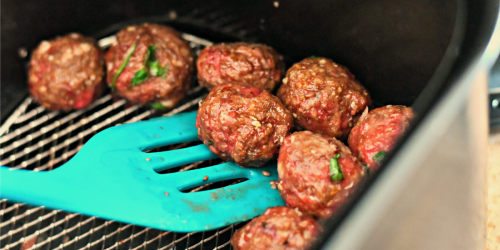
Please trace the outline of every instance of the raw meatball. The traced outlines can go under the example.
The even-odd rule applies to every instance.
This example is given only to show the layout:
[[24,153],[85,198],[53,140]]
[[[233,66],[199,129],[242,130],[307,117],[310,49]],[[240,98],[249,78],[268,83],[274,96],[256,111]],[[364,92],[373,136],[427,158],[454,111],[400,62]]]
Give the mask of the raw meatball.
[[278,96],[286,107],[291,111],[294,117],[295,124],[308,130],[338,138],[346,138],[360,113],[371,103],[370,96],[364,87],[357,83],[353,76],[348,69],[325,58],[309,58],[293,65],[288,71],[278,92]]
[[348,143],[354,155],[358,157],[363,162],[371,169],[375,169],[378,167],[378,163],[384,156],[386,152],[390,151],[398,139],[405,131],[414,115],[411,108],[403,106],[393,106],[389,105],[384,107],[378,108],[371,111],[368,114],[364,113],[349,135]]
[[292,250],[307,249],[314,241],[322,229],[318,223],[312,218],[295,209],[284,207],[274,207],[267,209],[265,213],[260,216],[255,218],[235,233],[231,239],[231,244],[235,250],[270,249]]
[[293,119],[291,114],[283,105],[277,97],[248,84],[227,83],[215,87],[201,104],[198,111],[196,123],[199,138],[216,154],[226,161],[234,161],[239,165],[245,167],[258,167],[263,165],[267,162],[278,152],[278,148],[293,126]]
[[362,164],[352,155],[348,147],[341,142],[334,138],[308,131],[304,131],[295,133],[285,138],[279,153],[278,164],[278,172],[279,176],[278,189],[287,206],[297,208],[306,213],[321,218],[326,218],[332,215],[343,202],[362,179],[365,174]]
[[193,68],[193,53],[186,41],[181,38],[179,33],[172,28],[156,24],[142,24],[128,27],[118,32],[116,41],[107,52],[105,56],[107,67],[107,81],[110,87],[128,100],[141,104],[152,103],[153,107],[170,108],[176,105],[179,100],[183,98],[190,84]]
[[197,60],[198,81],[201,85],[210,89],[219,84],[230,81],[242,82],[250,84],[263,90],[272,91],[281,79],[284,72],[284,64],[281,56],[273,48],[260,44],[251,44],[240,42],[239,43],[219,44],[207,47],[202,50]]
[[73,33],[62,37],[58,37],[50,41],[44,41],[33,51],[28,74],[29,78],[29,89],[34,98],[42,105],[51,110],[67,110],[84,108],[100,95],[103,89],[102,79],[104,74],[102,52],[93,39],[85,37],[79,34]]

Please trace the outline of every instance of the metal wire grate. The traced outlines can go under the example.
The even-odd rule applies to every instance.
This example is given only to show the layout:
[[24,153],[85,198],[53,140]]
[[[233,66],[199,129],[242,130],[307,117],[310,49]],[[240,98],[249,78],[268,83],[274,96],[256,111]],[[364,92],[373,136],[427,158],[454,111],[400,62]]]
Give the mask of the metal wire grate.
[[[165,112],[161,112],[132,104],[109,93],[97,100],[85,109],[71,112],[49,111],[35,103],[29,96],[0,127],[0,165],[37,171],[49,171],[62,165],[78,152],[85,142],[98,132],[106,128],[117,124],[133,122],[163,115],[172,115],[184,111],[196,109],[199,101],[206,95],[206,91],[193,81],[192,86],[177,108]],[[233,233],[241,224],[236,224],[220,229],[196,233],[178,233],[163,231],[86,216],[78,214],[15,203],[2,199],[0,203],[0,248],[5,249],[169,249],[231,249],[229,240]],[[197,55],[203,47],[212,44],[208,41],[188,34],[183,34],[183,38],[189,41]],[[180,167],[177,171],[182,171],[209,166],[218,162],[206,161]],[[189,192],[217,188],[212,185],[230,185],[235,183],[214,183],[201,186]],[[104,48],[108,46],[114,41],[114,36],[100,39],[99,45]],[[183,147],[187,145],[174,145],[170,149]]]

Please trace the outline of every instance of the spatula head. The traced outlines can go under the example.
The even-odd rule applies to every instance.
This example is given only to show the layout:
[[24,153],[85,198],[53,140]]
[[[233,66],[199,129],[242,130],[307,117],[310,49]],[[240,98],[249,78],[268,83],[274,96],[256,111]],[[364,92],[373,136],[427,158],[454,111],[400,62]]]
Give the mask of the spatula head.
[[[1,197],[9,199],[59,209],[165,230],[183,232],[204,231],[247,220],[261,214],[269,207],[285,205],[278,192],[269,182],[277,180],[276,162],[256,169],[242,168],[231,162],[194,170],[164,174],[158,172],[184,165],[217,158],[204,144],[162,152],[147,153],[143,151],[174,144],[199,141],[195,126],[196,112],[189,112],[167,117],[163,117],[109,128],[97,134],[88,141],[74,157],[63,166],[49,172],[37,172],[22,170],[9,170],[2,167]],[[241,178],[249,180],[233,185],[211,190],[187,193],[181,191],[210,183]]]

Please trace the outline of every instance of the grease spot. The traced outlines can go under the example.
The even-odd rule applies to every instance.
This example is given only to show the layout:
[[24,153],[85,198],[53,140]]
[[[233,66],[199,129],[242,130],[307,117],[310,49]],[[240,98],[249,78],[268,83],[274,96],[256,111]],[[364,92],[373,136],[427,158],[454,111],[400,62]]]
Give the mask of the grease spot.
[[207,205],[195,203],[188,200],[182,199],[180,200],[185,203],[191,208],[193,212],[209,212],[210,210]]

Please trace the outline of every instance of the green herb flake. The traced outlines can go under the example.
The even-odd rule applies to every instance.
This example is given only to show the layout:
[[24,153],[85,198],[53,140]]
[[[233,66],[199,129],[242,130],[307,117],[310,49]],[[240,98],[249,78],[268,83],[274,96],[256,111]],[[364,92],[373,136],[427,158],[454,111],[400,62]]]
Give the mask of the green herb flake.
[[373,160],[378,161],[376,162],[381,162],[384,158],[387,153],[388,152],[382,151],[379,152],[373,156]]
[[208,143],[209,145],[213,145],[214,143],[213,142],[209,140]]
[[313,55],[308,58],[312,59],[316,59],[317,57]]
[[152,45],[148,47],[148,48],[146,56],[144,63],[144,67],[138,71],[135,74],[130,87],[132,87],[140,84],[144,82],[151,76],[160,76],[164,79],[166,79],[166,74],[168,70],[168,66],[162,67],[160,65],[154,55],[156,49],[156,45]]
[[266,228],[266,224],[267,223],[263,222],[261,223],[263,228]]
[[163,104],[156,102],[158,103],[152,103],[151,106],[153,109],[162,110],[166,109],[166,105],[165,107]]
[[158,61],[152,61],[150,62],[149,63],[149,71],[151,76],[162,76],[164,73],[164,68],[160,66]]
[[130,87],[132,87],[140,84],[147,80],[148,76],[148,72],[146,72],[145,68],[142,68],[142,69],[136,72],[133,79]]
[[344,179],[338,163],[338,159],[340,158],[340,154],[337,154],[334,158],[330,158],[330,174],[332,181],[337,182],[335,181],[340,181]]
[[163,70],[162,74],[160,74],[162,77],[162,79],[166,79],[166,75],[167,75],[169,69],[168,66],[165,66]]
[[127,65],[129,61],[137,46],[137,44],[136,42],[133,46],[131,51],[122,64],[118,70],[115,74],[113,78],[113,80],[111,86],[112,91],[116,90],[115,89],[115,85],[118,78],[123,71]]
[[362,165],[368,175],[370,174],[370,168],[368,168],[366,164],[364,164]]
[[146,57],[144,63],[146,65],[147,65],[149,61],[153,61],[154,60],[150,58],[154,58],[154,53],[156,49],[156,45],[151,45],[153,46],[149,46],[147,52]]

